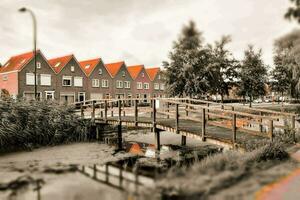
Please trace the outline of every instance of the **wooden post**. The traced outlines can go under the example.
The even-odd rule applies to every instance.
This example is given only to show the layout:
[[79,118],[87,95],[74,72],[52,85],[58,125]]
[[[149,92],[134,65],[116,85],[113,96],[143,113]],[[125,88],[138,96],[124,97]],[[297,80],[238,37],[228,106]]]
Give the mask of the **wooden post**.
[[94,164],[93,167],[93,178],[96,179],[97,179],[97,171],[96,164]]
[[291,127],[293,135],[293,141],[296,142],[296,137],[295,133],[296,135],[295,122],[295,116],[292,116],[291,119]]
[[109,181],[109,173],[108,164],[105,164],[105,180],[107,184]]
[[160,131],[159,131],[156,129],[154,133],[155,133],[155,138],[156,146],[156,150],[158,150],[159,152],[160,148]]
[[179,105],[177,102],[175,105],[176,112],[175,113],[175,124],[176,132],[178,135],[179,131]]
[[125,109],[125,100],[123,100],[123,116],[126,116]]
[[[207,120],[209,120],[209,109],[207,109]],[[209,105],[211,104],[207,103],[207,107],[211,106]]]
[[136,98],[134,105],[134,120],[135,126],[138,126],[138,101]]
[[91,116],[93,123],[95,120],[95,101],[92,101],[92,111]]
[[233,134],[232,139],[233,147],[235,147],[236,139],[236,114],[234,113],[232,117],[232,128]]
[[262,119],[262,113],[260,110],[259,114],[261,118],[259,120],[259,132],[261,132],[262,134],[263,130]]
[[205,132],[206,126],[205,112],[205,108],[203,108],[202,111],[202,141],[205,141],[206,140],[205,136],[206,130]]
[[[189,110],[188,112],[189,107],[190,106],[186,105],[185,109],[186,111],[186,116],[190,115],[189,114]],[[189,100],[186,100],[186,104],[188,104],[189,104]]]
[[121,165],[119,168],[120,172],[119,170],[120,174],[119,172],[119,184],[120,188],[122,188],[123,182],[123,169]]
[[108,107],[107,100],[105,100],[104,103],[104,121],[107,122],[107,111]]
[[[169,111],[170,104],[169,106],[169,102],[167,102],[167,113],[169,113],[170,109]],[[169,117],[171,116],[167,115],[167,119],[171,118]]]
[[152,124],[153,132],[157,131],[156,130],[156,108],[155,104],[156,102],[155,101],[157,100],[153,99],[152,100],[152,113],[151,111],[152,117]]
[[269,136],[272,142],[273,140],[273,121],[272,118],[269,122]]
[[115,103],[111,102],[111,117],[114,117],[113,106],[114,108],[113,104]]
[[119,125],[121,121],[121,115],[122,107],[121,103],[122,105],[122,101],[120,100],[118,100],[118,113]]
[[84,118],[84,114],[83,103],[80,104],[81,114],[81,118],[83,119]]
[[181,140],[181,144],[182,146],[186,146],[186,136],[182,135]]
[[122,128],[121,113],[121,102],[123,101],[119,100],[118,103],[118,122],[119,120],[118,127],[118,150],[121,150],[123,148],[122,143]]

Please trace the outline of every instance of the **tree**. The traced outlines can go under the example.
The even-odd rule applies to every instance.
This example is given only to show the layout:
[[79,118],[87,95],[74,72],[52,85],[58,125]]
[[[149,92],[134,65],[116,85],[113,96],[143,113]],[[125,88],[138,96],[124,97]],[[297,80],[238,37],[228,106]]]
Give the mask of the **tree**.
[[183,27],[181,34],[178,39],[179,40],[174,42],[172,51],[169,54],[169,62],[164,61],[163,65],[166,69],[166,81],[169,93],[173,96],[196,96],[203,93],[207,91],[208,83],[206,77],[206,68],[208,60],[209,55],[209,51],[203,45],[203,40],[201,32],[198,31],[194,22],[190,21],[188,25]]
[[247,50],[245,50],[244,55],[245,53],[244,58],[242,61],[241,69],[240,74],[240,82],[239,93],[240,95],[245,97],[246,96],[250,97],[250,106],[251,108],[252,104],[253,97],[258,97],[264,95],[265,95],[266,91],[265,90],[265,85],[267,73],[267,71],[266,67],[263,62],[262,57],[262,51],[261,49],[257,52],[256,53],[252,45],[249,45]]
[[289,89],[290,87],[291,82],[290,75],[290,71],[284,65],[280,57],[279,58],[275,58],[275,68],[272,70],[271,75],[272,80],[271,83],[271,87],[273,91],[279,92],[283,97],[283,93]]
[[236,61],[233,57],[232,53],[227,49],[226,50],[226,46],[230,41],[231,43],[231,37],[229,36],[223,36],[220,41],[216,41],[214,46],[210,45],[209,46],[211,53],[210,61],[208,67],[208,77],[210,89],[209,88],[210,93],[215,94],[220,94],[222,103],[223,103],[224,96],[229,94],[229,90],[230,86],[234,80],[237,76],[238,75],[236,70],[238,67],[238,61]]
[[291,20],[296,20],[299,24],[300,22],[300,0],[290,0],[293,5],[293,6],[288,8],[288,10],[285,15],[285,18]]
[[285,67],[289,71],[290,85],[289,92],[292,98],[293,97],[297,97],[299,93],[300,89],[300,30],[295,30],[290,33],[276,40],[274,46],[275,46],[274,51],[274,61],[275,65],[279,64]]

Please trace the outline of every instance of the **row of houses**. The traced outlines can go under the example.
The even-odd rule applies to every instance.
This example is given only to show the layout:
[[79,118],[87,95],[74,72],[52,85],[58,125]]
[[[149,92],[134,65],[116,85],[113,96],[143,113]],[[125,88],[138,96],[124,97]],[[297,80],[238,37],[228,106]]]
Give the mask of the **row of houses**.
[[22,97],[29,99],[34,99],[34,89],[35,77],[37,81],[37,86],[38,98],[46,100],[56,100],[69,103],[90,99],[115,98],[140,98],[144,99],[150,97],[164,97],[165,84],[164,83],[163,73],[159,67],[155,67],[145,68],[144,65],[128,66],[124,61],[105,64],[101,58],[89,59],[91,60],[78,61],[74,55],[69,55],[51,59],[47,59],[39,49],[36,56],[37,68],[36,78],[34,75],[35,64],[34,63],[34,53],[30,52],[11,57],[4,65],[0,67],[0,89],[7,91],[12,98]]

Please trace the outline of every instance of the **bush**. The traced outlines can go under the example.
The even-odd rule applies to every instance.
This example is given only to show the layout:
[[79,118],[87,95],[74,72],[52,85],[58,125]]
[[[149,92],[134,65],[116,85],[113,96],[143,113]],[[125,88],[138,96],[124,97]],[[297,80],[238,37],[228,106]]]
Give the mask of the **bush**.
[[40,101],[33,101],[29,102],[25,101],[0,101],[0,152],[7,151],[12,151],[18,149],[28,149],[42,145],[52,145],[76,141],[80,140],[84,137],[86,126],[85,122],[79,119],[79,117],[75,114],[75,110],[73,106],[60,105],[52,102]]

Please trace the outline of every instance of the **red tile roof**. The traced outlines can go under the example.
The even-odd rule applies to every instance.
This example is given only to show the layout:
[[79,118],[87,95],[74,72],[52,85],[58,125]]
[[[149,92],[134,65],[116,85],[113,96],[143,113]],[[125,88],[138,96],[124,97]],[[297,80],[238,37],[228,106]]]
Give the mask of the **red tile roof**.
[[71,55],[69,55],[61,57],[50,59],[48,61],[50,65],[56,73],[62,72],[61,71],[64,67],[71,59],[73,57],[72,53]]
[[111,77],[114,77],[119,71],[123,64],[125,64],[124,61],[120,61],[120,62],[111,63],[107,64],[105,64],[105,66],[108,72],[110,73]]
[[146,71],[151,81],[153,81],[160,70],[160,68],[158,67],[155,67],[151,68],[146,68]]
[[144,67],[144,65],[137,65],[133,66],[128,66],[127,68],[132,78],[135,79],[137,78],[139,74],[142,70]]
[[101,58],[95,58],[97,59],[93,59],[82,61],[79,62],[80,66],[84,72],[85,72],[87,76],[91,76],[90,75],[93,71],[97,65],[101,60]]
[[22,69],[25,64],[27,64],[34,56],[34,54],[32,50],[31,52],[29,52],[22,54],[11,57],[0,69],[0,73],[3,73],[13,71],[18,71]]

